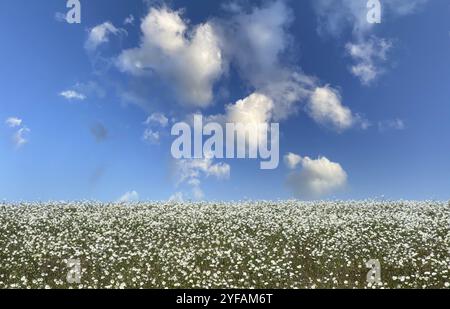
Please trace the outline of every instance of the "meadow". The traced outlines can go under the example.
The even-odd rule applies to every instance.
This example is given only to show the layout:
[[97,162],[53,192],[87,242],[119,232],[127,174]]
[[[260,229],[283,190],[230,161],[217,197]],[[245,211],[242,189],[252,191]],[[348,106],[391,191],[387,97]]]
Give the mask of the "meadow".
[[[170,202],[109,204],[93,202],[66,203],[62,202],[40,203],[0,203],[0,288],[264,288],[450,288],[450,208],[448,202],[426,201],[421,202],[403,201],[304,202],[297,201],[259,202],[244,201],[234,203]],[[377,260],[380,265],[379,281],[366,280],[369,269],[365,263],[369,260]],[[66,280],[73,277],[72,260],[79,261],[80,277],[76,280]]]

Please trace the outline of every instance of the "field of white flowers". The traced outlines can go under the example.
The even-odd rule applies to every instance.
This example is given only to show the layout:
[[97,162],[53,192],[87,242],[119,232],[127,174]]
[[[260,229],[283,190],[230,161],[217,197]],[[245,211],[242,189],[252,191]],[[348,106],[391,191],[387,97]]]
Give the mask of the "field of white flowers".
[[[313,202],[281,201],[276,202],[204,203],[168,203],[106,204],[88,202],[35,204],[31,203],[0,204],[0,288],[450,288],[450,283],[450,209],[446,202],[383,202],[377,201],[345,202]],[[381,282],[375,283],[367,282],[367,260],[378,260],[381,267]],[[66,278],[70,268],[66,262],[72,259],[80,261],[81,277],[79,282],[69,283]]]

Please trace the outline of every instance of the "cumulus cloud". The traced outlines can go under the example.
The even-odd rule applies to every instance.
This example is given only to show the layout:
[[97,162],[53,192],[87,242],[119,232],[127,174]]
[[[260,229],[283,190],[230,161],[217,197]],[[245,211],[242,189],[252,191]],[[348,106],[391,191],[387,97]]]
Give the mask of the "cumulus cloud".
[[[251,124],[253,119],[258,119],[262,124],[270,121],[281,122],[301,110],[302,104],[307,103],[321,83],[316,78],[306,74],[290,60],[295,51],[292,37],[289,31],[295,16],[283,0],[267,1],[258,7],[245,7],[236,3],[226,6],[227,17],[211,19],[203,24],[191,25],[184,19],[180,11],[174,11],[164,6],[150,8],[148,15],[143,20],[141,26],[142,35],[139,47],[123,51],[116,60],[117,65],[122,71],[138,77],[156,76],[175,89],[182,100],[191,106],[205,108],[213,101],[213,86],[231,67],[235,69],[248,88],[250,95],[234,104],[228,105],[223,115],[215,116],[233,123],[235,118]],[[339,129],[348,128],[349,109],[340,105],[336,105],[340,112],[333,109],[327,110],[342,118],[337,118]],[[325,118],[314,117],[322,122]],[[152,129],[149,136],[157,130]],[[259,104],[255,109],[254,104]]]
[[347,174],[340,164],[331,161],[325,157],[320,157],[315,160],[308,157],[300,158],[299,166],[301,166],[300,170],[292,172],[288,177],[287,184],[296,196],[307,199],[324,197],[345,187],[347,180]]
[[316,80],[305,74],[288,61],[286,55],[290,53],[293,40],[289,32],[289,27],[294,19],[293,14],[283,1],[270,1],[260,7],[256,7],[246,10],[240,6],[235,4],[228,6],[233,15],[225,20],[215,20],[215,24],[220,28],[222,47],[228,63],[234,65],[242,79],[248,83],[252,89],[271,98],[274,103],[273,116],[275,120],[283,120],[298,111],[298,104],[307,97]]
[[384,71],[382,64],[386,62],[388,52],[392,47],[392,42],[388,40],[375,37],[371,37],[370,39],[356,43],[347,43],[346,48],[347,52],[353,60],[355,64],[351,68],[351,73],[360,79],[362,84],[368,85],[379,77]]
[[85,100],[86,98],[87,97],[83,94],[74,90],[64,90],[66,91],[62,91],[59,95],[65,98],[65,99],[72,100]]
[[296,169],[298,165],[302,162],[302,157],[296,154],[292,153],[288,153],[288,154],[284,156],[284,161],[286,165],[289,169]]
[[190,188],[195,199],[203,199],[204,194],[201,188],[201,179],[213,177],[219,180],[227,180],[230,176],[231,167],[225,163],[214,163],[212,158],[206,157],[202,159],[188,159],[178,160],[176,163],[176,169],[178,181],[177,182],[177,186],[184,184],[187,184]]
[[6,125],[11,128],[20,127],[22,124],[22,119],[15,117],[9,117],[5,122]]
[[182,17],[181,12],[163,7],[159,9],[153,7],[141,23],[142,37],[140,47],[123,51],[118,58],[117,64],[122,71],[137,75],[157,73],[170,82],[177,91],[181,99],[193,106],[202,107],[208,106],[213,100],[213,85],[223,73],[223,60],[218,38],[214,27],[209,23],[200,24],[189,29],[187,22]]
[[316,122],[325,126],[333,128],[339,131],[345,130],[351,127],[355,124],[356,120],[350,109],[342,105],[340,92],[328,86],[316,88],[310,98],[306,108],[308,113]]
[[[273,101],[268,97],[259,93],[254,93],[249,96],[236,102],[235,104],[231,104],[226,107],[226,122],[229,123],[249,125],[247,132],[245,130],[238,133],[244,135],[247,133],[251,136],[257,138],[249,138],[248,142],[250,149],[257,149],[260,140],[266,136],[267,130],[260,124],[267,124],[271,121],[274,105]],[[239,138],[245,138],[245,136],[239,136]]]
[[122,203],[136,202],[139,200],[139,196],[138,192],[134,191],[131,191],[127,192],[119,198],[117,202]]
[[87,50],[92,51],[96,49],[101,45],[105,43],[109,42],[109,37],[112,35],[116,35],[127,32],[123,29],[117,28],[110,22],[105,22],[96,26],[89,30],[88,38],[85,43],[85,47]]
[[[337,92],[328,87],[320,87],[317,79],[307,75],[287,61],[287,56],[292,50],[292,38],[289,32],[289,28],[294,18],[293,14],[284,1],[271,1],[260,7],[253,8],[249,11],[234,5],[232,11],[234,15],[228,21],[222,21],[222,32],[225,54],[231,63],[235,64],[242,78],[249,83],[256,93],[264,96],[270,100],[271,104],[266,104],[261,113],[254,113],[259,119],[279,121],[283,121],[297,112],[302,102],[307,102],[307,109],[314,120],[321,124],[331,124],[339,130],[343,130],[351,127],[354,121],[351,111],[341,104],[341,99]],[[251,96],[238,104],[244,107],[251,106],[248,101],[255,97]],[[329,91],[328,97],[321,100],[324,89]],[[245,111],[244,115],[252,114]]]

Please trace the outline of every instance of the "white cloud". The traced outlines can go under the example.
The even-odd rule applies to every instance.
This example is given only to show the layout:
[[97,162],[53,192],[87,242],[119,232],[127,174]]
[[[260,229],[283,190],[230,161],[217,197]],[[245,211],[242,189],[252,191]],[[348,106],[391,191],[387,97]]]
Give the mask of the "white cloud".
[[129,16],[125,18],[123,24],[125,25],[129,25],[127,24],[133,25],[135,20],[134,16],[131,13]]
[[139,199],[139,194],[135,191],[131,191],[127,192],[117,200],[119,201],[117,202],[122,203],[137,202]]
[[192,193],[195,199],[202,199],[204,196],[203,192],[201,188],[201,179],[206,178],[213,177],[220,180],[225,180],[229,178],[231,169],[229,165],[225,163],[218,163],[214,164],[213,159],[207,157],[203,159],[186,159],[176,161],[177,178],[178,176],[177,186],[184,184],[189,185],[192,190]]
[[405,130],[406,128],[405,122],[401,119],[396,119],[392,120],[380,121],[378,124],[378,128],[380,132],[383,132],[391,130],[397,130],[402,131],[400,130]]
[[302,162],[302,157],[296,154],[292,153],[288,153],[288,154],[284,156],[284,161],[286,165],[289,169],[296,169],[298,165]]
[[289,32],[289,27],[294,19],[291,10],[286,6],[285,1],[271,1],[260,7],[255,7],[250,10],[245,10],[238,5],[232,5],[231,11],[234,15],[228,19],[215,21],[221,30],[221,41],[227,61],[233,63],[237,69],[242,79],[248,83],[254,91],[270,97],[274,104],[273,115],[275,120],[284,120],[298,111],[298,104],[307,97],[315,82],[313,78],[306,75],[288,61],[286,56],[292,52],[293,40]]
[[148,125],[158,125],[164,128],[165,127],[167,127],[169,120],[164,114],[160,113],[153,113],[146,119],[145,124]]
[[180,12],[163,7],[160,9],[152,8],[141,24],[142,35],[140,47],[123,51],[118,58],[118,65],[121,70],[137,75],[155,72],[160,75],[174,86],[182,100],[193,106],[202,107],[208,106],[213,99],[213,85],[223,73],[223,60],[218,38],[214,27],[209,23],[197,25],[189,33],[187,23],[183,20]]
[[308,113],[316,122],[325,126],[331,127],[339,131],[345,130],[353,126],[356,120],[350,109],[342,105],[340,93],[336,90],[328,86],[316,88],[311,96],[306,108]]
[[267,84],[266,79],[278,74],[281,66],[280,59],[282,53],[289,47],[291,38],[288,33],[287,28],[293,19],[293,15],[287,7],[284,1],[273,1],[261,7],[255,7],[248,13],[243,11],[236,14],[229,20],[223,22],[222,28],[224,39],[223,45],[226,52],[237,64],[241,75],[253,85],[259,87]]
[[[226,106],[226,122],[229,123],[249,125],[255,125],[249,128],[247,133],[251,136],[256,136],[258,139],[248,139],[249,145],[251,149],[257,149],[259,141],[267,134],[267,131],[260,125],[269,123],[271,119],[274,106],[273,101],[268,97],[262,94],[254,93],[247,97],[234,103],[236,104]],[[242,131],[239,133],[245,135],[246,131]],[[240,138],[245,138],[245,136],[240,136]]]
[[21,126],[23,121],[22,120],[22,119],[15,117],[9,117],[5,122],[5,124],[11,128],[13,128]]
[[67,22],[67,17],[65,13],[60,12],[56,12],[54,16],[55,20],[58,22]]
[[212,158],[204,158],[202,159],[188,159],[178,160],[177,164],[179,175],[179,183],[191,181],[196,181],[201,175],[208,177],[212,176],[218,179],[228,179],[230,175],[230,166],[225,163],[220,163],[214,164]]
[[151,143],[152,144],[159,144],[162,136],[162,135],[166,133],[162,129],[166,128],[169,123],[169,120],[164,114],[160,113],[153,113],[148,117],[144,123],[145,125],[149,126],[149,127],[145,129],[143,136],[143,140]]
[[[171,10],[165,7],[151,8],[141,25],[142,35],[139,48],[124,50],[117,59],[117,65],[123,71],[138,76],[158,76],[174,87],[183,101],[192,106],[207,107],[213,100],[213,86],[227,71],[230,65],[236,68],[242,80],[246,82],[251,94],[246,98],[228,106],[224,114],[215,116],[227,120],[241,118],[247,123],[256,118],[263,124],[271,120],[278,122],[285,120],[299,111],[302,103],[308,101],[320,83],[316,78],[304,74],[301,69],[292,64],[289,55],[294,55],[293,39],[288,31],[295,17],[284,1],[276,0],[257,7],[246,9],[239,5],[227,6],[228,18],[215,18],[203,24],[191,26],[183,19],[181,12]],[[337,118],[339,128],[347,128],[347,119]],[[350,110],[340,105],[340,113],[333,116],[345,116]],[[253,107],[254,101],[263,97],[265,103],[259,103],[258,107]],[[325,120],[317,117],[321,121]]]
[[23,124],[23,120],[17,117],[10,117],[5,120],[5,124],[10,128],[14,129],[18,128],[16,132],[12,135],[12,140],[17,149],[23,146],[28,143],[28,139],[27,136],[31,131],[29,128],[24,125]]
[[268,96],[274,101],[273,116],[273,120],[277,121],[281,121],[286,119],[297,113],[300,107],[300,103],[304,101],[309,97],[317,82],[314,78],[300,73],[286,71],[280,75],[278,79],[274,79],[261,89],[261,93],[262,93]]
[[[374,28],[375,24],[372,24],[367,21],[368,8],[367,7],[368,0],[342,0],[338,1],[332,0],[314,0],[314,7],[319,19],[319,32],[326,33],[336,36],[340,35],[345,28],[351,27],[355,36],[361,38]],[[392,16],[392,17],[408,15],[416,12],[418,8],[429,0],[383,0],[381,3],[383,21],[387,17]]]
[[[376,26],[368,22],[367,17],[369,10],[367,7],[367,0],[343,0],[339,1],[331,0],[316,0],[313,4],[319,20],[319,32],[323,34],[328,33],[336,37],[340,35],[346,28],[351,27],[353,34],[353,43],[348,43],[346,47],[347,51],[355,62],[350,71],[354,75],[359,78],[364,85],[368,85],[375,80],[384,72],[383,63],[387,62],[386,54],[392,46],[392,41],[373,37],[370,39],[370,34]],[[381,1],[382,15],[382,24],[387,18],[403,16],[416,12],[418,8],[429,0],[385,0]]]
[[[226,105],[224,114],[213,115],[205,118],[204,122],[216,122],[224,126],[228,123],[237,125],[240,124],[246,126],[246,130],[241,130],[237,132],[238,138],[246,141],[250,150],[258,149],[259,141],[266,138],[268,128],[270,130],[270,123],[273,117],[274,103],[271,98],[263,94],[255,92],[243,99],[239,100],[233,104]],[[263,123],[267,125],[267,129],[263,127]],[[247,133],[251,138],[247,138]]]
[[356,43],[347,43],[346,48],[347,52],[355,63],[351,68],[351,73],[355,76],[359,78],[364,85],[368,85],[379,77],[384,71],[382,65],[387,59],[387,53],[392,47],[392,42],[387,40],[375,37],[371,37],[370,39]]
[[85,43],[85,48],[91,51],[95,50],[97,47],[105,43],[109,42],[109,35],[117,35],[121,33],[126,33],[124,29],[117,28],[110,22],[105,22],[96,26],[89,30],[87,41]]
[[85,100],[86,98],[86,96],[85,95],[74,90],[64,90],[66,91],[62,91],[59,95],[69,100]]
[[319,157],[316,161],[308,157],[303,157],[300,162],[301,170],[292,172],[288,177],[287,183],[296,196],[309,199],[310,198],[319,198],[330,194],[345,187],[347,180],[347,174],[339,163],[332,162],[325,157]]
[[31,130],[26,127],[21,127],[13,136],[13,141],[16,147],[19,148],[23,146],[28,143],[28,139],[26,137],[27,134],[31,132]]

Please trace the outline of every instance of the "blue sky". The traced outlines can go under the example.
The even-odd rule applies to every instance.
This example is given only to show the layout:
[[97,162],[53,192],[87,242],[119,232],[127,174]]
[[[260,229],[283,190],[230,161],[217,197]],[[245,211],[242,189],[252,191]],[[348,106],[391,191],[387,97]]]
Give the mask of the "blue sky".
[[[0,26],[3,30],[0,57],[0,199],[12,200],[162,200],[173,198],[220,200],[296,198],[307,199],[331,198],[356,199],[384,197],[391,199],[448,199],[450,184],[450,17],[450,2],[445,0],[383,0],[381,24],[368,24],[366,0],[270,1],[159,1],[81,0],[81,24],[70,24],[65,21],[66,1],[18,1],[0,3]],[[259,170],[259,160],[225,160],[177,161],[172,158],[170,129],[174,122],[187,121],[194,114],[225,119],[243,119],[238,106],[257,120],[280,123],[280,166],[274,170]]]

